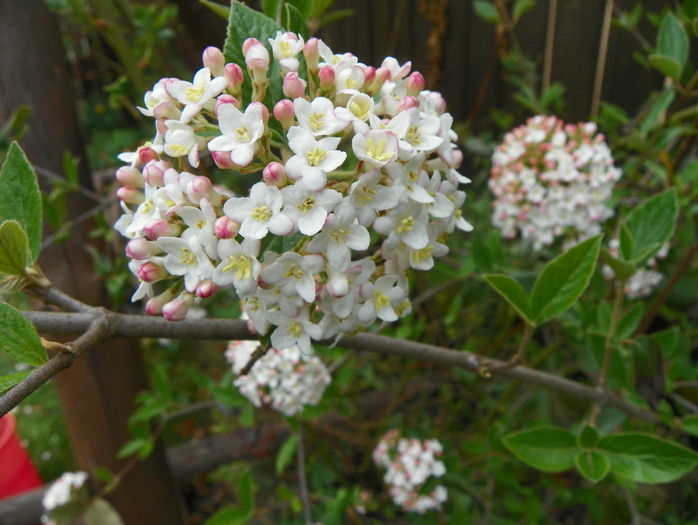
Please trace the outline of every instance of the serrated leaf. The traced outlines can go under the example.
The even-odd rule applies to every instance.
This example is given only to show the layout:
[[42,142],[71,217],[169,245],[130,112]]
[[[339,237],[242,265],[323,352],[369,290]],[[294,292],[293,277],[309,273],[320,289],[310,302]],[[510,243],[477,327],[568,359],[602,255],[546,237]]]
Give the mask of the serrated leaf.
[[577,437],[577,442],[579,447],[588,449],[592,448],[596,446],[599,440],[599,434],[597,430],[593,427],[589,425],[585,425],[580,432]]
[[25,371],[19,372],[0,376],[0,393],[10,389],[31,373],[30,369]]
[[680,76],[687,62],[689,51],[689,41],[687,33],[679,21],[669,9],[663,17],[659,27],[656,46],[656,54],[650,57],[650,63],[656,67],[655,60],[659,58],[663,66],[666,67],[666,63],[671,63],[676,65],[670,66],[671,74],[659,68],[662,72],[676,79]]
[[285,469],[292,460],[297,448],[299,438],[298,434],[293,434],[285,441],[277,454],[275,463],[276,473],[279,474],[285,470]]
[[624,260],[638,266],[659,251],[664,244],[670,240],[674,232],[678,215],[678,202],[675,188],[671,188],[645,201],[631,210],[626,216],[621,227],[622,234],[620,238],[620,251]]
[[581,243],[571,248],[548,263],[537,278],[531,295],[531,305],[532,317],[536,323],[544,322],[568,309],[579,297],[587,287],[596,266],[602,236],[596,236]]
[[16,220],[6,220],[0,224],[0,273],[16,276],[21,276],[25,274],[25,269],[29,262],[30,255],[29,251],[27,235]]
[[474,11],[476,15],[487,22],[495,24],[499,23],[499,15],[496,8],[490,1],[486,0],[475,0],[473,4]]
[[228,19],[229,15],[229,7],[220,4],[209,0],[200,0],[198,1],[207,7],[214,13],[224,19]]
[[641,320],[645,310],[644,304],[640,303],[634,305],[623,315],[618,324],[616,332],[616,336],[620,338],[625,338],[631,336],[637,328]]
[[483,279],[499,293],[517,312],[521,317],[531,325],[535,324],[532,320],[531,308],[529,298],[520,282],[508,276],[499,274],[488,274],[483,276]]
[[502,439],[504,445],[519,459],[530,466],[546,472],[560,472],[571,468],[574,464],[574,459],[579,451],[575,437],[572,433],[567,430],[545,426],[520,431],[509,434]]
[[683,430],[692,435],[698,436],[698,414],[692,415],[684,417],[681,422],[681,426]]
[[606,453],[611,463],[611,473],[634,481],[646,483],[662,483],[674,481],[691,471],[698,463],[698,453],[672,442],[649,434],[639,433],[625,433],[605,437],[599,442],[598,449]]
[[45,348],[41,344],[39,337],[32,323],[25,318],[20,312],[6,303],[0,303],[0,349],[6,352],[9,356],[18,361],[35,366],[40,366],[48,360]]
[[587,450],[579,453],[575,458],[575,465],[581,474],[593,483],[597,483],[605,478],[608,474],[610,470],[610,461],[606,455],[596,450]]
[[25,154],[17,143],[13,142],[10,146],[4,163],[0,171],[0,222],[7,220],[16,220],[25,232],[27,236],[31,257],[30,263],[34,262],[38,256],[42,237],[42,202],[35,171]]
[[309,37],[304,15],[293,5],[288,2],[284,4],[284,8],[282,22],[282,26],[289,31],[300,34],[306,39]]

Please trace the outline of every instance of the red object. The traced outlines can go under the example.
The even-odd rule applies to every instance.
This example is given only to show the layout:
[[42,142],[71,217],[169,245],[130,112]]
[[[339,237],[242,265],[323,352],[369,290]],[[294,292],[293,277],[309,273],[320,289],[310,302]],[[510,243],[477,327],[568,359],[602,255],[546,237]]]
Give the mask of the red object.
[[9,413],[0,419],[0,500],[41,486],[42,482],[32,462],[21,444],[18,436],[15,431],[16,423],[13,416]]

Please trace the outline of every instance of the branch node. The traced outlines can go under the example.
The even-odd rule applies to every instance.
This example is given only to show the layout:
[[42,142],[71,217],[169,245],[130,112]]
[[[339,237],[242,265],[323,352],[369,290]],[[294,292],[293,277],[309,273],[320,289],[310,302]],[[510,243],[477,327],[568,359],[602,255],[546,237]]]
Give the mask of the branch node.
[[43,347],[48,351],[52,351],[66,353],[74,355],[74,351],[72,347],[72,343],[62,343],[48,340],[40,336],[40,341]]

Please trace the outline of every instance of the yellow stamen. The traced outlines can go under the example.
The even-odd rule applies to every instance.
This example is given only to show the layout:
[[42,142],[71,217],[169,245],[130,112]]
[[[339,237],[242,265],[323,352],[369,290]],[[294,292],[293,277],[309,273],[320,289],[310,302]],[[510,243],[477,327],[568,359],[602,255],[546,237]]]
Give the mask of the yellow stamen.
[[170,151],[172,156],[178,157],[179,156],[183,156],[188,154],[190,148],[187,147],[181,144],[168,144],[168,148]]
[[237,280],[250,279],[253,272],[251,272],[252,266],[251,259],[244,255],[232,255],[228,257],[228,264],[222,268],[223,272],[233,271],[237,272],[235,276]]
[[396,229],[397,233],[406,233],[412,231],[414,227],[414,220],[412,216],[407,216],[409,217],[404,218],[400,221],[399,225]]
[[301,203],[296,206],[298,210],[302,212],[302,213],[306,213],[311,210],[314,206],[314,198],[310,196],[309,196]]
[[393,153],[384,151],[385,149],[385,140],[381,140],[376,144],[371,138],[367,138],[367,155],[372,158],[379,162],[384,162],[388,160],[393,157]]
[[272,216],[272,213],[268,206],[262,205],[254,208],[251,215],[252,218],[258,221],[265,222],[269,220]]
[[185,95],[187,99],[195,103],[199,102],[204,93],[206,89],[206,85],[204,85],[197,88],[193,87],[187,89]]
[[285,275],[286,278],[291,278],[297,281],[301,280],[305,274],[305,272],[299,266],[295,265],[290,267],[287,271]]
[[349,232],[348,230],[341,228],[331,231],[330,235],[335,242],[339,244],[342,243],[346,242],[346,239]]
[[419,129],[417,126],[411,126],[407,131],[405,139],[409,143],[414,146],[419,146],[421,143]]
[[365,186],[358,189],[355,193],[356,198],[360,203],[361,205],[365,205],[369,202],[372,201],[377,192],[373,189],[367,186]]
[[249,131],[246,127],[242,126],[240,127],[239,127],[235,130],[236,140],[241,143],[245,143],[249,142],[251,137]]
[[297,338],[298,337],[303,333],[302,325],[296,321],[292,321],[289,325],[287,330],[292,336]]
[[315,167],[319,165],[323,161],[327,154],[326,150],[323,149],[317,146],[311,150],[307,151],[305,155],[309,165]]
[[376,310],[380,310],[389,305],[390,301],[387,295],[379,291],[374,292],[373,300],[374,306]]
[[325,114],[314,112],[309,115],[308,119],[310,127],[313,132],[319,132],[325,125]]
[[410,257],[413,264],[419,264],[422,260],[430,258],[433,251],[433,246],[427,245],[425,248],[414,250],[410,253]]
[[182,264],[187,265],[192,265],[196,262],[196,258],[192,251],[187,247],[183,247],[180,251],[179,259]]

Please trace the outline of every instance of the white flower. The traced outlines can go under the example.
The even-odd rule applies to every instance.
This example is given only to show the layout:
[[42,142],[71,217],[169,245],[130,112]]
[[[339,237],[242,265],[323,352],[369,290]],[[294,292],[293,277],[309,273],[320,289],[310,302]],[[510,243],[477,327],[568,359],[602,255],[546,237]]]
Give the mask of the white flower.
[[86,472],[67,472],[61,475],[62,476],[52,483],[48,490],[43,494],[42,502],[45,512],[49,512],[70,502],[72,498],[76,495],[76,491],[80,489],[84,484],[88,476]]
[[185,287],[187,291],[194,292],[197,286],[201,280],[210,279],[213,272],[213,267],[209,259],[202,250],[200,245],[196,236],[191,236],[187,240],[176,237],[160,237],[157,241],[161,248],[167,253],[163,262],[165,267],[170,274],[184,276]]
[[263,105],[254,103],[246,108],[244,114],[232,104],[222,104],[218,110],[218,120],[222,135],[215,138],[209,142],[208,147],[210,151],[230,151],[231,159],[236,165],[244,167],[250,164],[253,159],[257,146],[257,142],[263,135],[265,128],[263,116]]
[[304,45],[304,41],[302,37],[293,33],[278,31],[274,39],[270,38],[268,39],[271,46],[274,58],[278,60],[284,71],[297,71],[299,67],[299,61],[296,57],[303,49]]
[[433,116],[421,116],[419,109],[415,107],[410,109],[405,112],[410,118],[408,127],[403,140],[400,140],[401,158],[409,159],[414,151],[420,151],[429,152],[435,150],[442,144],[443,140],[439,135],[441,128],[441,121],[439,117]]
[[283,197],[285,213],[297,224],[299,231],[305,235],[314,235],[322,229],[329,212],[333,211],[342,198],[341,194],[335,190],[325,189],[318,191],[312,191],[302,181],[286,187],[281,190]]
[[186,206],[182,207],[177,210],[177,214],[183,219],[188,228],[181,233],[182,238],[186,239],[194,235],[197,237],[198,241],[203,247],[207,255],[212,258],[216,256],[216,247],[217,239],[214,233],[214,225],[217,218],[215,211],[208,200],[204,198],[200,202],[200,207]]
[[191,127],[176,120],[167,120],[165,123],[167,130],[165,136],[164,152],[168,155],[175,158],[180,157],[187,156],[191,166],[198,167],[199,163],[198,147],[200,140]]
[[[348,198],[343,201],[341,206],[349,204],[355,209],[358,216],[359,223],[368,226],[372,224],[377,215],[377,211],[382,211],[391,209],[398,205],[400,197],[400,193],[399,189],[393,186],[387,186],[380,184],[380,170],[375,169],[362,174],[357,181],[353,182],[350,188]],[[389,166],[398,165],[398,162]]]
[[307,355],[311,353],[312,349],[310,339],[320,340],[322,336],[322,329],[308,320],[308,308],[306,307],[299,310],[296,314],[291,316],[279,311],[269,313],[270,319],[277,328],[271,334],[272,347],[282,350],[297,345],[302,353]]
[[303,256],[294,252],[286,252],[262,271],[261,277],[264,282],[278,287],[286,296],[298,295],[308,303],[313,303],[316,294],[314,274],[322,270],[323,262],[322,257],[315,255]]
[[365,162],[368,167],[382,167],[396,160],[398,155],[398,139],[395,134],[390,131],[384,130],[371,130],[364,134],[356,134],[352,140],[352,148],[357,158]]
[[260,247],[260,241],[255,239],[246,239],[239,243],[233,239],[223,239],[217,242],[218,257],[221,261],[212,274],[212,281],[219,286],[228,286],[232,284],[235,288],[238,298],[253,294],[257,287],[257,279],[261,271],[261,265],[257,259]]
[[[294,111],[300,127],[309,130],[313,136],[331,135],[347,127],[348,121],[335,117],[335,109],[332,101],[324,97],[316,97],[310,102],[302,98],[297,98],[293,101]],[[289,140],[291,140],[291,136],[289,132]]]
[[335,110],[335,115],[345,121],[352,122],[355,133],[365,133],[369,128],[367,121],[372,117],[375,104],[373,99],[368,95],[364,93],[359,93],[349,98],[345,107],[340,107]]
[[406,296],[405,290],[399,285],[397,276],[393,275],[386,275],[377,279],[375,283],[366,283],[362,288],[362,295],[368,299],[366,301],[359,310],[359,319],[365,323],[370,323],[377,317],[386,322],[391,322],[399,319],[394,306]]
[[224,77],[218,77],[211,79],[211,71],[205,67],[198,71],[195,75],[192,83],[185,81],[176,79],[169,83],[167,87],[168,92],[178,101],[185,106],[182,112],[181,122],[185,124],[189,122],[194,116],[200,112],[203,107],[209,103],[225,89],[227,82]]
[[232,198],[226,201],[223,207],[224,213],[233,220],[241,224],[239,232],[244,238],[262,239],[270,232],[276,235],[288,235],[293,230],[293,223],[287,215],[281,212],[282,200],[280,190],[274,186],[269,186],[263,182],[259,182],[252,186],[249,197],[239,198]]
[[340,137],[328,137],[316,140],[311,131],[294,125],[288,131],[289,147],[296,154],[287,161],[286,168],[288,176],[294,180],[301,179],[308,189],[315,191],[322,189],[327,181],[327,174],[333,171],[343,164],[347,156],[345,152],[337,150],[340,141]]
[[355,223],[355,214],[349,208],[345,207],[335,215],[330,215],[322,232],[315,236],[311,241],[308,248],[313,253],[326,253],[328,261],[335,270],[344,271],[348,268],[351,258],[351,250],[366,250],[370,243],[370,235],[365,227]]
[[411,248],[417,250],[425,247],[429,240],[426,227],[428,218],[428,214],[426,210],[416,203],[411,203],[405,206],[401,206],[391,211],[388,215],[377,218],[374,224],[374,228],[380,233],[388,236],[386,243],[394,245],[401,241]]

